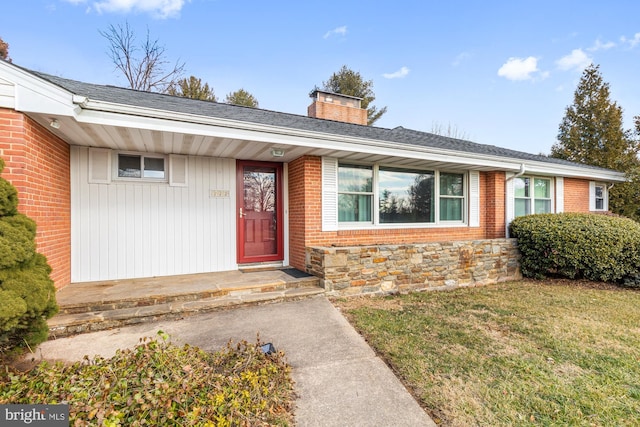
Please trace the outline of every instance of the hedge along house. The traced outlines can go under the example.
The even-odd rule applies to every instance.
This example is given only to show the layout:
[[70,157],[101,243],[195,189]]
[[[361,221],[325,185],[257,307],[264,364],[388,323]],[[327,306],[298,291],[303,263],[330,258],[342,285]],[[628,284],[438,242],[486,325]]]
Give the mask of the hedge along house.
[[513,217],[533,213],[606,211],[608,187],[625,179],[617,172],[397,127],[386,129],[366,126],[366,111],[360,108],[359,99],[315,91],[308,117],[79,82],[31,71],[0,60],[0,156],[8,163],[3,175],[19,189],[21,211],[35,219],[38,225],[37,244],[52,266],[57,288],[75,282],[152,277],[232,270],[254,265],[291,266],[320,276],[328,289],[353,292],[499,280],[517,275],[514,244],[507,238],[507,225]]

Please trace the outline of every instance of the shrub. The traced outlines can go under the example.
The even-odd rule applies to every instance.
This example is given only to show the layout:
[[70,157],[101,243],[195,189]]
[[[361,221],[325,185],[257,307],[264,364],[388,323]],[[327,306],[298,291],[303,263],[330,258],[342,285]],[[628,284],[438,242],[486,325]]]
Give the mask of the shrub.
[[527,277],[541,278],[551,276],[609,282],[632,286],[640,287],[640,224],[625,218],[594,214],[563,213],[561,214],[543,214],[518,217],[510,225],[511,235],[518,239],[518,245],[522,255],[521,264],[522,274]]
[[[49,276],[51,270],[44,256],[36,252],[35,238],[36,230],[36,223],[17,211],[18,199],[16,189],[6,179],[0,178],[0,352],[12,351],[25,344],[30,346],[38,344],[47,339],[48,329],[46,319],[54,315],[58,309],[55,300],[55,287]],[[4,167],[4,162],[0,158],[0,174]]]
[[234,346],[229,343],[225,349],[212,354],[190,345],[176,346],[167,340],[167,335],[160,331],[161,340],[142,339],[138,346],[131,350],[120,350],[110,359],[98,357],[69,365],[42,363],[30,372],[22,374],[13,372],[0,373],[0,404],[41,403],[54,404],[64,402],[69,403],[70,425],[136,426],[141,425],[183,426],[192,425],[230,426],[285,425],[291,422],[293,389],[289,366],[284,362],[284,353],[264,354],[260,348],[260,343],[253,345],[243,341]]

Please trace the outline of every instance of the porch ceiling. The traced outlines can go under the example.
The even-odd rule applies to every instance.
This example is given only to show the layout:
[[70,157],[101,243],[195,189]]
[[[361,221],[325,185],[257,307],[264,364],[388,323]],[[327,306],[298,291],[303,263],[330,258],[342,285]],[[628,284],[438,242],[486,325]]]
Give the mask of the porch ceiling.
[[[411,158],[332,149],[321,147],[298,146],[284,143],[270,143],[259,141],[198,134],[164,131],[91,123],[78,122],[75,118],[62,116],[58,117],[31,114],[31,117],[44,127],[72,145],[97,147],[126,151],[204,156],[262,161],[290,162],[304,155],[325,156],[335,157],[347,161],[366,163],[386,163],[400,166],[442,169],[454,169],[495,170],[495,167],[479,166],[471,166],[467,163],[434,161],[427,158]],[[271,149],[284,149],[284,156],[275,158],[272,154]],[[51,119],[56,119],[61,126],[57,129],[50,127]]]

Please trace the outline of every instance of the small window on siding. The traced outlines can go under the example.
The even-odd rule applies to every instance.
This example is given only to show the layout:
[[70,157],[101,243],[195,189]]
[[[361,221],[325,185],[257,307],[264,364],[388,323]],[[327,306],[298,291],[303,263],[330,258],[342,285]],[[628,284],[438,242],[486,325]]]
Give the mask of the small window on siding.
[[117,159],[117,177],[124,179],[139,179],[160,180],[165,181],[167,176],[166,169],[166,162],[163,156],[128,154],[119,153]]

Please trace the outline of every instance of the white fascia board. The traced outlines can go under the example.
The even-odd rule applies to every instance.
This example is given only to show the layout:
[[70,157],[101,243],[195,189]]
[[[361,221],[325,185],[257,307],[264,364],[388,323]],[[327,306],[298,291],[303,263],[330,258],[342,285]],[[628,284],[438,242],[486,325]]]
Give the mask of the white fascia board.
[[[504,170],[519,170],[521,162],[516,159],[497,159],[493,157],[458,152],[404,144],[288,128],[262,124],[148,109],[89,101],[86,108],[76,117],[79,122],[98,124],[109,126],[118,126],[179,133],[210,136],[233,139],[250,140],[265,143],[354,152],[456,163],[471,166],[479,166]],[[108,111],[106,107],[115,107]]]
[[15,88],[15,110],[20,112],[68,116],[74,116],[76,113],[75,106],[73,102],[73,94],[43,79],[21,69],[4,63],[4,61],[0,61],[0,71],[4,79],[13,83]]
[[609,182],[625,182],[626,178],[624,173],[611,170],[601,169],[596,169],[589,167],[583,167],[570,165],[552,164],[541,162],[525,162],[526,166],[526,173],[534,175],[544,175],[559,176],[571,178],[581,178],[599,180]]
[[609,182],[625,182],[624,174],[612,171],[594,169],[577,166],[553,164],[519,159],[419,146],[376,140],[281,127],[270,125],[167,111],[141,107],[88,100],[85,97],[82,101],[82,110],[76,118],[81,122],[189,134],[255,141],[265,143],[365,153],[451,163],[475,167],[491,168],[497,170],[518,172],[524,162],[528,173],[602,180]]

